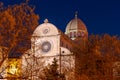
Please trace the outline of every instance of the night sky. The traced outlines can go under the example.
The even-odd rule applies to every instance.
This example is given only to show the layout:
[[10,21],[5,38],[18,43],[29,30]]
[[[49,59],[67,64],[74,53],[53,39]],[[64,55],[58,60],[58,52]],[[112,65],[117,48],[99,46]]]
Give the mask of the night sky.
[[[29,0],[29,5],[35,6],[35,13],[39,15],[40,17],[40,24],[43,23],[44,19],[47,18],[48,18],[49,22],[54,24],[55,25],[61,30],[64,32],[67,24],[70,20],[74,18],[75,12],[78,11],[78,16],[86,25],[88,29],[89,34],[102,34],[107,33],[111,35],[119,35],[120,37],[120,0]],[[14,4],[18,4],[22,1],[23,3],[23,0],[0,0],[0,1],[4,2],[4,4],[5,6]]]

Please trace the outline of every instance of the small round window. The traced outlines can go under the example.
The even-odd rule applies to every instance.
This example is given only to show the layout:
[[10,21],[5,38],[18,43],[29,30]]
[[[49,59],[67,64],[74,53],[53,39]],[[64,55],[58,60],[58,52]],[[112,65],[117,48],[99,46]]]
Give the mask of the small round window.
[[47,41],[45,42],[43,42],[41,46],[42,51],[45,52],[49,52],[51,49],[51,43]]

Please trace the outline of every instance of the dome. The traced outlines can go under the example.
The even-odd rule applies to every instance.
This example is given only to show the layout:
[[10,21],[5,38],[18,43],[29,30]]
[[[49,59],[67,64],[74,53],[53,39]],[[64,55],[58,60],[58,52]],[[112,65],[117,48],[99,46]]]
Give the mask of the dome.
[[77,38],[75,37],[82,36],[83,36],[85,32],[86,35],[88,35],[86,26],[83,22],[82,20],[77,17],[77,14],[76,14],[74,19],[73,19],[67,24],[65,34],[69,36],[67,37],[69,37],[73,40]]
[[87,30],[86,25],[82,22],[83,21],[78,18],[75,18],[73,19],[68,23],[66,28],[66,32],[70,32],[72,30],[79,30],[77,31],[82,30]]

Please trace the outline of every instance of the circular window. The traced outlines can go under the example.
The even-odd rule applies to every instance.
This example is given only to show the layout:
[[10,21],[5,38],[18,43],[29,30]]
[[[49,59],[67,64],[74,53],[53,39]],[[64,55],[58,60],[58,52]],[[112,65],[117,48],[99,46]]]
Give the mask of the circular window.
[[43,34],[48,34],[50,29],[49,28],[49,27],[43,29]]
[[45,34],[46,34],[50,31],[47,29],[46,29],[42,32]]
[[49,52],[51,49],[51,43],[47,41],[45,42],[43,42],[41,46],[42,51],[45,52]]

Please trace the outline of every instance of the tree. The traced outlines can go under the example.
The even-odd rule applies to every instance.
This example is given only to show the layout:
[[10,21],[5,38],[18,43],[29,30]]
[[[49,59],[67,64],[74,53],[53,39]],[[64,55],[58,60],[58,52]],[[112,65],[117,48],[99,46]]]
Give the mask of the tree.
[[0,3],[0,46],[6,47],[9,50],[7,51],[8,57],[17,57],[22,56],[20,55],[24,53],[24,52],[30,48],[30,42],[31,36],[34,30],[37,26],[38,24],[39,16],[34,13],[34,8],[30,6],[26,3],[16,4],[11,6],[5,7],[4,8],[3,3]]
[[84,75],[90,80],[101,80],[106,79],[104,80],[109,80],[113,79],[113,65],[117,60],[119,63],[120,59],[119,61],[120,55],[120,41],[119,37],[115,36],[111,36],[107,34],[103,34],[105,35],[90,35],[89,38],[86,49],[81,49],[80,47],[76,48],[76,51],[74,52],[77,52],[75,59],[76,57],[76,74],[79,76],[76,78],[80,78],[78,80],[80,79],[82,75]]
[[33,52],[30,50],[29,50],[24,54],[22,56],[22,78],[27,79],[36,80],[40,80],[38,79],[43,80],[44,78],[43,77],[43,73],[44,63],[45,63],[43,59],[43,57],[38,57],[34,56]]
[[55,57],[51,65],[48,66],[50,67],[46,67],[45,70],[45,80],[60,80],[58,79],[62,80],[60,79],[65,80],[65,78],[64,74],[60,74],[58,70],[58,66],[56,58]]

